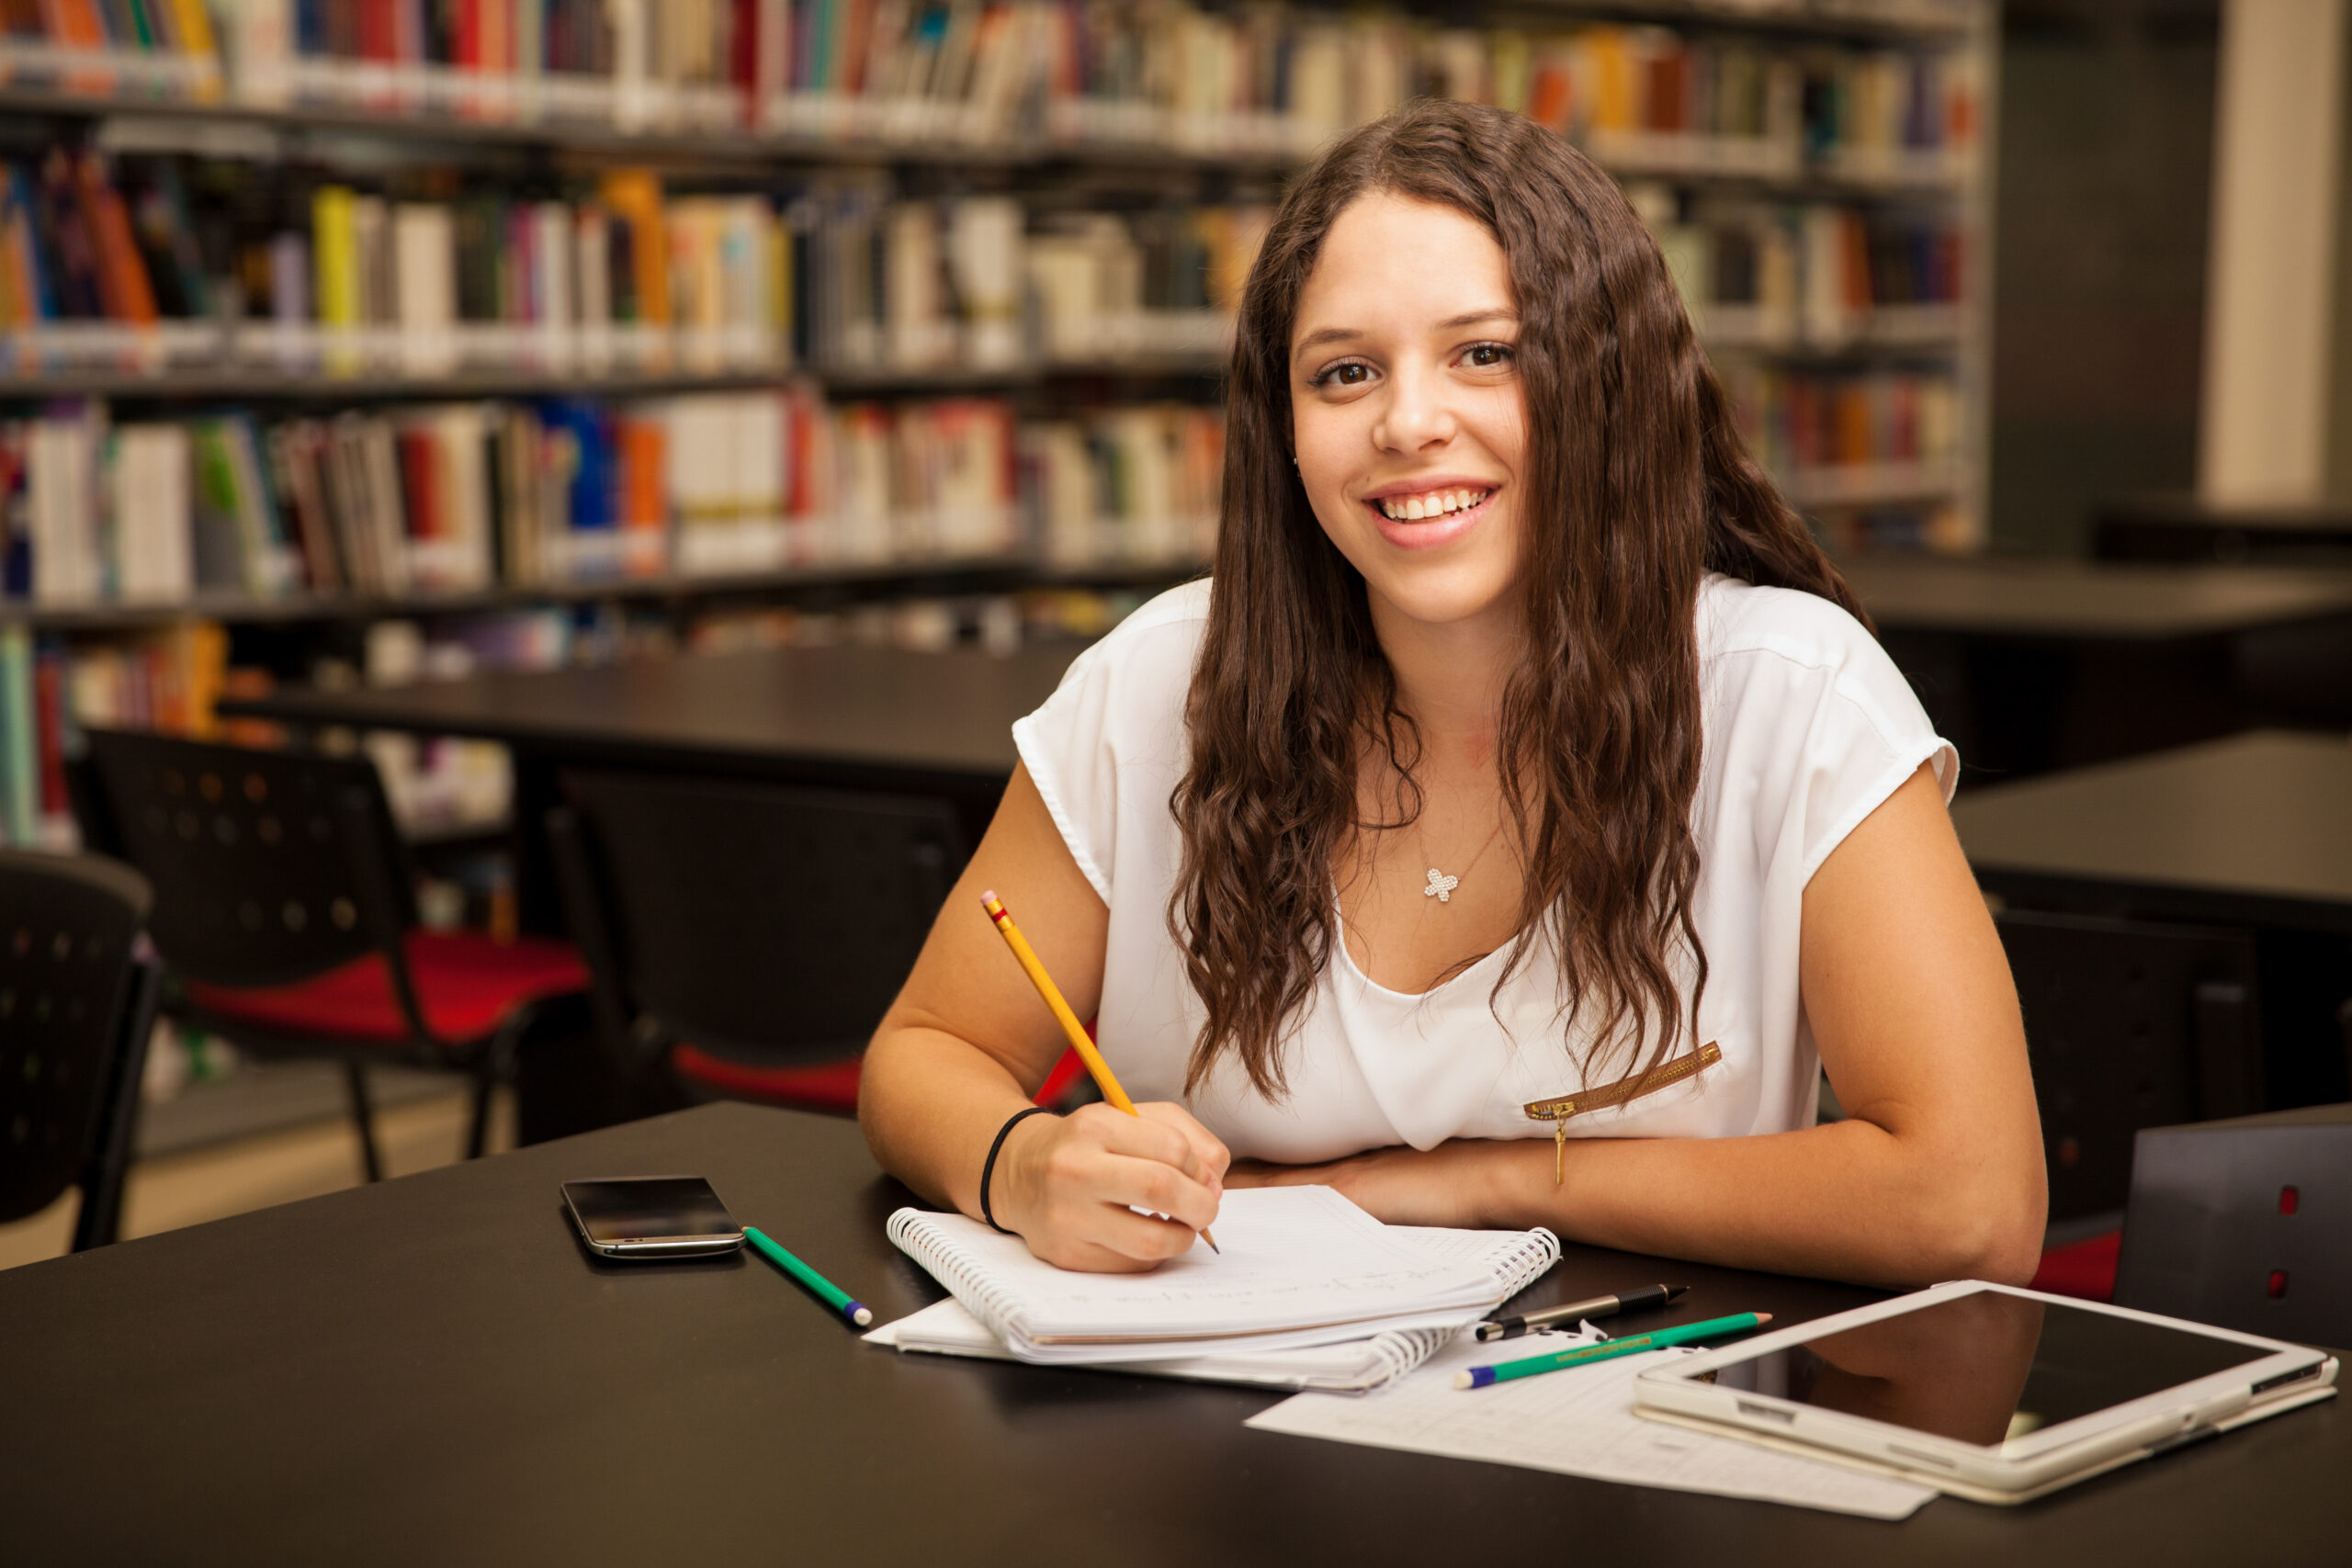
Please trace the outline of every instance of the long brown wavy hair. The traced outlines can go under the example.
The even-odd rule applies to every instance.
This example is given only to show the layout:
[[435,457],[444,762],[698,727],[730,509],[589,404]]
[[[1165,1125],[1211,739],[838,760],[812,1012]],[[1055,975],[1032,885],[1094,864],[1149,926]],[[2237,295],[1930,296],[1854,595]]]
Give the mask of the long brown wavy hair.
[[1353,132],[1327,151],[1287,193],[1248,278],[1230,373],[1221,522],[1209,615],[1186,706],[1191,765],[1170,801],[1184,849],[1168,921],[1207,1014],[1187,1075],[1195,1088],[1228,1052],[1269,1099],[1284,1093],[1283,1041],[1328,961],[1336,931],[1334,858],[1359,821],[1359,769],[1370,744],[1402,775],[1406,820],[1419,807],[1410,774],[1419,744],[1374,631],[1363,580],[1324,534],[1292,468],[1289,358],[1296,304],[1332,223],[1352,200],[1376,191],[1452,207],[1485,224],[1504,252],[1521,324],[1515,356],[1527,427],[1523,463],[1525,650],[1501,704],[1497,762],[1525,887],[1507,979],[1547,930],[1562,966],[1562,1023],[1592,1026],[1585,1078],[1623,1043],[1635,1064],[1666,1056],[1685,1026],[1673,955],[1686,944],[1702,991],[1707,965],[1690,909],[1700,864],[1690,817],[1702,766],[1695,601],[1704,571],[1815,592],[1863,617],[1858,600],[1743,446],[1658,249],[1614,183],[1567,142],[1523,118],[1482,106],[1423,100]]

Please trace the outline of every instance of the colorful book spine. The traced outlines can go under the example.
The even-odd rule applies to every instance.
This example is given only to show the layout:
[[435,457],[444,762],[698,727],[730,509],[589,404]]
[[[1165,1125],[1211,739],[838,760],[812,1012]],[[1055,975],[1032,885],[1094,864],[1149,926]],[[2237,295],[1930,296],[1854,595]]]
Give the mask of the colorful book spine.
[[32,632],[19,622],[0,624],[0,831],[9,844],[31,847],[39,842],[41,768],[38,747],[39,719],[34,693],[34,659]]

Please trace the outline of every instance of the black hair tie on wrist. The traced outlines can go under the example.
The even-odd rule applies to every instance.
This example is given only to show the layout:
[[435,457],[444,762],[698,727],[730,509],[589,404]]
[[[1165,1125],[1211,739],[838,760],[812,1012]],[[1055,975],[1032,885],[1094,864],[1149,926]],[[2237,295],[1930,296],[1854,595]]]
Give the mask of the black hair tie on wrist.
[[979,1190],[982,1218],[990,1228],[1000,1234],[1014,1235],[993,1218],[989,1192],[994,1167],[1008,1135],[1014,1126],[1029,1116],[1051,1113],[1046,1107],[1032,1105],[1015,1113],[1004,1122],[996,1135],[984,1163]]

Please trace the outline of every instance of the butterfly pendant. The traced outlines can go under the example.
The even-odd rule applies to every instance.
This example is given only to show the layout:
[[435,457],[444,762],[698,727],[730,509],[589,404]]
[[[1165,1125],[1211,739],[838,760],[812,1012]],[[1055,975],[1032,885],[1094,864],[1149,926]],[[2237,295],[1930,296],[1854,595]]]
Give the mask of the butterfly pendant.
[[1460,885],[1458,876],[1443,874],[1437,868],[1430,868],[1427,873],[1428,886],[1423,889],[1424,897],[1436,897],[1442,903],[1450,902],[1451,892]]

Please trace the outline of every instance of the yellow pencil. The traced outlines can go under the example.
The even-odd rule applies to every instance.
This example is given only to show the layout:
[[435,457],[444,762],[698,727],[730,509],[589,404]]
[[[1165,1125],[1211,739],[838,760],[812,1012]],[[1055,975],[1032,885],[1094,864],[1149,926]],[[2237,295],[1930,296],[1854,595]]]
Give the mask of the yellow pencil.
[[[1070,1045],[1087,1067],[1107,1103],[1130,1116],[1140,1114],[993,889],[981,894],[984,908],[1040,995],[1062,1028]],[[1213,1250],[1221,1251],[1205,1227],[1199,1234]]]

